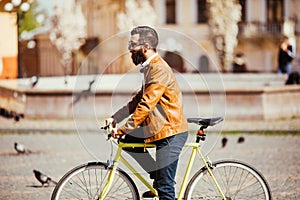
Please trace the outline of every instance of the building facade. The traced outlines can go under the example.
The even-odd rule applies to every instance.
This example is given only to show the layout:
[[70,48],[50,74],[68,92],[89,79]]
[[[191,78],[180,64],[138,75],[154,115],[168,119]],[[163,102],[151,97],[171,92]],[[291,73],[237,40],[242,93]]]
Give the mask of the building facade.
[[[160,50],[169,62],[177,63],[176,71],[191,73],[196,71],[205,72],[213,72],[220,71],[220,63],[209,25],[209,10],[210,0],[149,0],[152,7],[151,16],[156,18],[154,27],[158,29],[160,36]],[[292,64],[294,70],[300,71],[298,54],[299,50],[300,16],[300,1],[296,0],[239,0],[241,7],[241,20],[238,25],[238,43],[233,52],[242,54],[246,64],[248,72],[254,72],[275,73],[277,69],[277,54],[280,41],[283,35],[289,36],[296,52],[296,57]],[[87,21],[87,41],[80,51],[74,53],[74,59],[70,75],[81,74],[116,73],[123,73],[129,71],[133,68],[127,48],[130,26],[127,32],[121,31],[118,19],[120,14],[128,12],[128,2],[135,3],[142,8],[137,8],[136,12],[145,9],[145,15],[140,17],[141,23],[146,22],[149,16],[147,9],[142,7],[145,1],[137,0],[76,0],[76,3],[80,4]],[[36,36],[36,54],[29,53],[22,47],[20,54],[27,58],[22,61],[23,77],[36,74],[42,76],[53,76],[64,75],[60,61],[58,52],[48,39],[48,34]],[[31,70],[32,64],[27,64],[28,56],[39,56],[35,61],[35,66],[39,66],[38,69]],[[232,72],[233,68],[229,68],[227,72]],[[134,11],[126,14],[134,15]]]
[[[277,71],[277,59],[278,47],[283,35],[289,36],[290,40],[294,47],[294,51],[298,53],[300,28],[299,24],[300,18],[300,1],[294,0],[239,0],[241,7],[241,20],[239,23],[238,43],[235,49],[236,54],[241,52],[244,55],[248,72],[263,72],[272,73]],[[209,8],[210,0],[150,0],[151,5],[153,6],[157,21],[155,26],[161,32],[161,39],[160,43],[162,48],[173,42],[173,46],[177,46],[175,53],[181,56],[184,61],[182,72],[192,72],[198,70],[204,72],[212,72],[220,70],[218,58],[212,38],[209,26]],[[106,1],[100,1],[91,0],[87,1],[81,1],[88,20],[88,34],[92,37],[98,37],[100,41],[108,41],[119,32],[117,25],[117,17],[120,12],[126,12],[126,0]],[[117,65],[126,61],[125,55],[128,35],[124,35],[116,44],[118,49],[123,49],[119,53],[122,61],[118,63],[117,59],[113,59],[116,65],[109,72],[114,73],[123,72],[129,69],[130,67],[123,68]],[[296,57],[293,62],[293,69],[299,71],[299,59],[296,53]],[[110,64],[111,59],[101,64],[105,67]],[[121,43],[123,39],[126,43]],[[233,70],[229,68],[229,73]]]

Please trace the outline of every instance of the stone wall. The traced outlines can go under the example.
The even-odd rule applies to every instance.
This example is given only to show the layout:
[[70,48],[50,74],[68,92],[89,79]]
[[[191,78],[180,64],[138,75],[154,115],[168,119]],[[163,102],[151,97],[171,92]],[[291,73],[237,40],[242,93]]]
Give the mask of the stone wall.
[[[255,119],[260,119],[265,120],[287,118],[300,117],[300,107],[299,103],[300,95],[300,85],[296,85],[284,86],[286,76],[274,74],[272,75],[264,75],[250,74],[246,75],[226,74],[212,74],[208,75],[184,74],[177,74],[177,78],[183,92],[184,110],[187,117],[199,117],[224,116],[228,119],[246,120]],[[41,78],[35,88],[28,87],[29,79],[13,80],[4,80],[0,81],[0,108],[11,110],[18,108],[18,112],[23,112],[26,118],[100,118],[109,116],[128,101],[132,95],[140,86],[140,74],[130,74],[125,76],[119,75],[106,75],[96,79],[95,84],[91,87],[90,92],[86,92],[90,80],[95,77],[91,76],[75,77],[70,77],[68,81],[69,85],[64,85],[63,77],[49,78]]]

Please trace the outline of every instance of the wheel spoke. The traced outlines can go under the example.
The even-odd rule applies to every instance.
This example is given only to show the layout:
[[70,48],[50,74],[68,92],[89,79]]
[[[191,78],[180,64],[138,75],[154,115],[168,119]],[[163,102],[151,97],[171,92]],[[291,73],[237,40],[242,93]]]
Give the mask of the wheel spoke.
[[[75,168],[66,174],[59,182],[56,186],[53,192],[51,200],[57,200],[61,199],[65,200],[76,199],[80,200],[84,199],[93,200],[97,200],[99,195],[106,184],[109,176],[107,175],[112,171],[106,167],[105,164],[94,163],[85,165]],[[115,177],[105,199],[131,199],[135,200],[139,199],[139,195],[136,187],[133,182],[126,173],[121,171],[117,170],[114,177]]]
[[[228,199],[255,199],[270,200],[270,191],[268,186],[265,180],[262,175],[251,167],[243,163],[238,162],[234,161],[224,161],[215,163],[212,172],[225,196]],[[196,173],[192,178],[190,182],[187,187],[185,194],[185,199],[221,199],[221,196],[217,190],[211,176],[207,172],[207,170],[203,168]]]

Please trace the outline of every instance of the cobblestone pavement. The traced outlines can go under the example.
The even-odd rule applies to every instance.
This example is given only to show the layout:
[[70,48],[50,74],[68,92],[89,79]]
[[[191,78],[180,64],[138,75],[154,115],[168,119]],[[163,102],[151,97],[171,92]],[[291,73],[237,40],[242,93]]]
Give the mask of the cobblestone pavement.
[[[48,127],[44,124],[39,124],[32,122],[31,126],[28,125],[31,122],[26,122],[29,129],[25,130],[25,126],[20,128],[20,124],[15,124],[13,129],[12,122],[0,119],[0,157],[1,161],[0,170],[0,200],[20,199],[29,200],[40,200],[49,199],[54,188],[53,184],[48,187],[41,187],[41,184],[34,177],[32,170],[36,169],[48,175],[55,180],[59,180],[67,171],[76,166],[85,162],[97,160],[107,161],[109,152],[109,144],[105,140],[104,135],[94,130],[83,129],[78,131],[72,131],[72,127],[71,123],[62,127],[58,128],[59,123],[54,123]],[[266,178],[272,190],[274,199],[300,199],[300,134],[285,132],[281,134],[272,135],[243,131],[238,132],[240,133],[225,135],[228,139],[228,145],[222,149],[220,139],[224,136],[216,133],[209,134],[203,148],[204,152],[210,152],[209,156],[211,160],[217,160],[227,158],[241,160],[249,163],[256,167]],[[15,141],[23,144],[33,152],[26,155],[18,155],[14,150],[13,145]],[[179,166],[177,180],[177,188],[180,185],[184,163]],[[188,155],[188,151],[184,150],[180,160],[185,160]],[[237,140],[242,135],[245,139],[244,143],[238,144]],[[139,188],[142,193],[145,188]],[[196,167],[201,167],[199,162]],[[56,128],[52,127],[56,124]]]

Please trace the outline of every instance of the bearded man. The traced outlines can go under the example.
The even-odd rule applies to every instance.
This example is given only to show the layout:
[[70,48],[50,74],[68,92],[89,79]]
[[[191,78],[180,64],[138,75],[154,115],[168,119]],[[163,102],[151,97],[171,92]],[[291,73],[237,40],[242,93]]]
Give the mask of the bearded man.
[[[167,64],[157,52],[158,40],[158,34],[154,29],[148,26],[137,26],[131,31],[131,35],[128,46],[133,63],[137,66],[144,75],[144,79],[141,90],[123,107],[106,120],[106,124],[116,124],[128,118],[126,122],[121,126],[113,128],[111,132],[113,138],[123,138],[122,142],[139,142],[156,144],[156,159],[153,159],[149,153],[142,148],[125,149],[129,154],[136,159],[141,166],[150,174],[150,178],[154,179],[154,185],[158,192],[159,200],[175,200],[175,178],[179,156],[188,136],[187,129],[187,122],[183,112],[182,94],[171,67]],[[143,194],[144,198],[155,196],[149,191]]]

